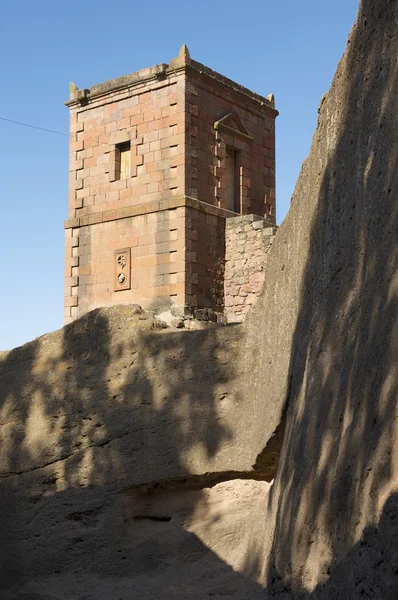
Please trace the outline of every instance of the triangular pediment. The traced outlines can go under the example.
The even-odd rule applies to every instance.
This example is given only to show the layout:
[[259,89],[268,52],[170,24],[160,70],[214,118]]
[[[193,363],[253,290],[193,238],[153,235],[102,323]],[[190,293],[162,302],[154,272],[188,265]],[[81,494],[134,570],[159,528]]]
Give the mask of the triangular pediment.
[[226,115],[214,123],[214,129],[218,130],[223,131],[232,135],[236,135],[243,138],[252,140],[253,139],[243,122],[239,115],[236,111],[232,111],[232,112]]

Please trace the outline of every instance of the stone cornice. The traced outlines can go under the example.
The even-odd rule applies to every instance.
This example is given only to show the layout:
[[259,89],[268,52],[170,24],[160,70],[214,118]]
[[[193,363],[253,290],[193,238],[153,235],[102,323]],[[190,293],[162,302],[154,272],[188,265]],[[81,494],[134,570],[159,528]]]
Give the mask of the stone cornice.
[[256,93],[200,63],[190,58],[188,50],[184,44],[177,58],[171,60],[169,64],[162,63],[133,73],[116,78],[107,81],[93,86],[89,89],[79,89],[72,82],[70,85],[70,99],[65,103],[69,108],[73,108],[86,105],[93,99],[118,91],[120,91],[134,87],[150,81],[162,80],[173,74],[183,71],[195,73],[206,79],[227,87],[234,92],[249,98],[253,101],[270,110],[275,117],[279,114],[275,107],[274,99],[272,94],[267,98]]
[[127,207],[71,218],[64,222],[65,229],[75,228],[137,216],[182,207],[190,207],[212,215],[219,216],[225,218],[237,216],[237,213],[208,204],[191,197],[185,196],[186,197],[172,198],[155,202],[146,203],[136,206]]

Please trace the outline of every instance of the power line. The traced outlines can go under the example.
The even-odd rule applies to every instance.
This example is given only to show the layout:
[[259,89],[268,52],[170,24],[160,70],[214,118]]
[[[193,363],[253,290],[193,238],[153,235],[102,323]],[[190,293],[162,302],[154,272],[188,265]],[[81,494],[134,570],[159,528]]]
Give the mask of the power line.
[[69,134],[49,129],[41,127],[18,121],[9,119],[8,118],[0,117],[0,120],[11,123],[43,131],[58,135],[69,137]]
[[[76,136],[76,133],[67,134],[67,133],[57,131],[26,123],[6,118],[0,116],[0,120],[14,124],[27,127],[46,132],[62,136],[73,138]],[[84,132],[78,132],[81,134],[78,139],[85,140],[97,140],[99,136],[93,137],[88,135],[84,135]],[[100,145],[98,141],[98,146]]]
[[[98,136],[93,137],[89,135],[85,135],[84,132],[74,133],[66,134],[68,133],[61,132],[54,130],[45,128],[27,123],[22,122],[2,117],[0,117],[0,120],[3,121],[38,130],[58,135],[68,137],[77,141],[94,140],[97,142],[97,146],[103,145],[98,142]],[[79,137],[76,140],[76,134]]]

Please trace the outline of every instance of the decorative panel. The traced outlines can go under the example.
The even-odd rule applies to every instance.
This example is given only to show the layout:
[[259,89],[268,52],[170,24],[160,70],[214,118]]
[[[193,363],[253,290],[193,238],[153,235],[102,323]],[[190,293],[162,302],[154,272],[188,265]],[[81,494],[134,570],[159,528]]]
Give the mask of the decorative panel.
[[114,252],[114,291],[121,291],[126,290],[131,288],[131,257],[130,248],[125,248]]

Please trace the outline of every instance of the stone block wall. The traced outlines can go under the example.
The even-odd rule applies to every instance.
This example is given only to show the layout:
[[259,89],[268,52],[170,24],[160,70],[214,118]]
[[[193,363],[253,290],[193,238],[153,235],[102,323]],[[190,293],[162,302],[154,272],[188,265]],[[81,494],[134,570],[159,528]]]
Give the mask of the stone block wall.
[[[115,80],[94,86],[89,90],[80,90],[79,94],[87,91],[86,100],[74,97],[67,103],[70,109],[70,124],[71,142],[70,147],[69,218],[139,205],[183,195],[184,191],[185,121],[185,80],[181,71],[170,71],[166,78],[161,65],[126,76],[127,82]],[[130,143],[130,175],[125,178],[118,178],[115,169],[117,165],[117,145]]]
[[206,206],[198,202],[186,209],[186,245],[187,249],[186,256],[186,262],[187,284],[187,304],[192,307],[209,308],[219,312],[223,312],[224,304],[224,294],[223,290],[225,245],[225,222],[227,213],[214,207]]
[[191,59],[187,69],[186,98],[187,109],[186,142],[188,161],[186,172],[186,182],[187,194],[210,204],[231,210],[228,205],[226,183],[226,161],[228,148],[233,148],[236,152],[236,182],[238,206],[236,212],[243,214],[257,214],[266,217],[275,224],[275,119],[278,113],[275,109],[272,100],[268,101]]
[[[89,90],[71,90],[71,99],[67,103],[70,110],[70,170],[68,219],[65,224],[66,233],[65,280],[65,309],[64,318],[66,323],[94,308],[114,304],[138,303],[147,309],[174,304],[185,305],[185,218],[183,204],[179,201],[184,193],[185,121],[185,80],[183,71],[172,69],[166,73],[166,65],[161,64],[124,77],[94,86]],[[129,285],[118,289],[115,285],[115,250],[128,250]],[[126,142],[129,146],[128,176],[118,176],[119,161],[118,148]]]
[[[179,207],[157,212],[155,204],[153,211],[111,221],[101,221],[79,227],[66,229],[66,268],[68,276],[65,280],[65,320],[68,322],[94,308],[116,304],[139,304],[147,309],[155,309],[175,304],[183,306],[186,302],[185,293],[185,207]],[[129,284],[125,289],[115,286],[116,250],[126,249],[129,260]]]
[[[70,110],[70,174],[68,218],[65,224],[65,323],[99,306],[137,303],[147,310],[161,310],[173,306],[183,310],[209,309],[222,313],[224,305],[225,219],[235,214],[254,213],[275,222],[275,187],[274,122],[277,115],[272,97],[264,98],[192,60],[184,45],[178,57],[167,64],[161,64],[81,90],[71,83],[71,98],[66,104]],[[126,261],[121,273],[118,260]]]
[[226,218],[225,243],[226,247],[224,289],[225,313],[229,322],[240,322],[244,320],[246,314],[255,303],[261,291],[265,275],[264,266],[278,228],[267,220],[255,215],[246,215]]

